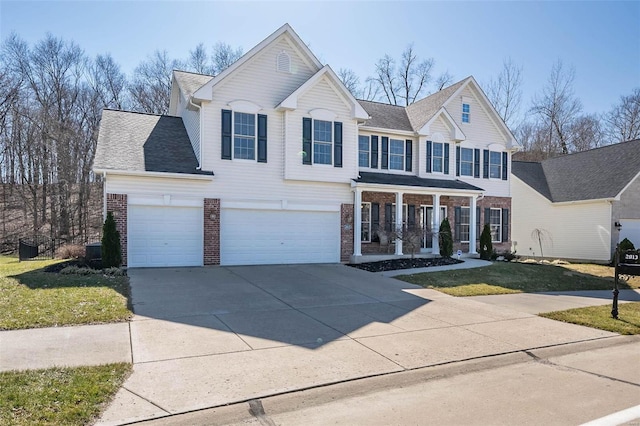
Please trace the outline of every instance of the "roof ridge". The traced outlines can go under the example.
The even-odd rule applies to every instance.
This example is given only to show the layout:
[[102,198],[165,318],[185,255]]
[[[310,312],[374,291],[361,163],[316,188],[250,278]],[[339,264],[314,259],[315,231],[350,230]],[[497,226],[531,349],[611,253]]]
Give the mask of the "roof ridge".
[[407,108],[406,106],[398,105],[391,104],[386,102],[370,100],[360,99],[355,99],[359,102],[364,101],[362,102],[367,102],[374,103],[382,105],[396,107],[405,109]]
[[214,75],[213,75],[201,73],[190,71],[183,70],[179,69],[174,69],[171,71],[175,72],[179,72],[202,76],[214,78],[216,76]]
[[585,154],[604,149],[606,149],[621,146],[619,145],[636,142],[640,142],[640,139],[633,139],[631,140],[617,142],[593,148],[583,151],[573,152],[553,157],[543,160],[543,162],[570,157],[574,157],[583,154]]
[[136,111],[107,108],[103,108],[103,112],[106,111],[118,112],[136,114],[141,115],[154,116],[163,117],[174,118],[183,119],[181,118],[182,117],[165,114],[152,113]]

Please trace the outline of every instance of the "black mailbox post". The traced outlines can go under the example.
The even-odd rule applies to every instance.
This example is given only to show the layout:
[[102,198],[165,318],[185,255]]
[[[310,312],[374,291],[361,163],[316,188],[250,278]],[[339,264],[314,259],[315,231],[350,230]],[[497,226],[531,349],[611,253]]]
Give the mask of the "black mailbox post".
[[618,297],[619,291],[618,286],[620,274],[629,275],[640,276],[640,250],[616,250],[615,259],[615,274],[613,296],[613,307],[611,312],[613,319],[618,319]]

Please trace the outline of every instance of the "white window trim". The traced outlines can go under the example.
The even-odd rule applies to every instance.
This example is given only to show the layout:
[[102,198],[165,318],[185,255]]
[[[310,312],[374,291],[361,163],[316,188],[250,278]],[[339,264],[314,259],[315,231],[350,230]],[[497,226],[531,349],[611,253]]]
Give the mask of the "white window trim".
[[500,208],[492,208],[491,207],[490,212],[495,211],[500,211],[499,216],[498,233],[497,231],[499,238],[498,240],[493,240],[493,226],[496,226],[492,224],[491,223],[491,215],[489,219],[489,223],[492,233],[491,231],[492,237],[492,243],[501,243],[502,241],[502,209]]
[[[445,164],[445,160],[444,149],[445,143],[443,142],[438,142],[432,141],[431,144],[431,162],[432,160],[431,169],[431,173],[434,174],[444,174]],[[434,166],[436,157],[434,154],[434,150],[435,144],[439,144],[442,145],[442,156],[436,158],[441,158],[442,164],[441,171],[435,171],[435,167]]]
[[[257,112],[255,113],[246,112],[241,110],[232,110],[232,160],[240,162],[246,162],[257,163],[257,150],[258,128]],[[255,133],[253,137],[254,141],[254,159],[240,158],[236,158],[235,153],[236,136],[247,137],[246,135],[239,135],[235,133],[236,113],[248,114],[254,116],[254,125]]]
[[[466,209],[467,210],[469,211],[469,223],[467,224],[463,224],[468,226],[469,226],[469,229],[467,233],[469,238],[470,235],[471,223],[471,211],[469,206],[461,206],[461,213],[460,215],[462,220],[462,211]],[[461,239],[463,238],[461,236],[460,243],[470,243],[469,239],[465,240]],[[460,234],[462,234],[462,229],[463,223],[461,221],[460,226]],[[474,226],[476,226],[475,223]]]
[[[498,180],[502,180],[502,152],[489,150],[489,179]],[[491,153],[495,153],[499,154],[499,160],[498,165],[499,169],[499,173],[498,177],[492,177],[491,174],[491,167],[494,163],[491,162]]]
[[[469,148],[461,147],[460,150],[460,176],[473,177],[474,177],[474,150],[473,148]],[[463,174],[463,166],[462,168],[463,160],[463,154],[462,156],[463,150],[467,150],[471,151],[471,162],[470,160],[471,168],[471,172],[469,175],[465,174]],[[467,163],[469,162],[465,161],[463,162]]]
[[[368,135],[358,135],[358,167],[361,168],[371,168],[371,137]],[[360,163],[360,153],[365,151],[360,149],[360,138],[367,138],[367,151],[366,149],[368,161],[366,166],[361,166]]]
[[[371,202],[362,202],[361,205],[361,210],[364,205],[368,206],[369,215],[369,219],[368,223],[361,220],[361,242],[364,243],[370,243],[372,238],[371,221]],[[362,233],[365,229],[365,223],[367,223],[367,227],[368,233],[369,238],[366,240],[362,238]]]
[[[333,167],[334,162],[335,160],[334,156],[335,128],[334,121],[332,120],[318,119],[314,118],[312,119],[311,136],[311,149],[312,165],[322,167]],[[315,125],[316,121],[322,121],[330,123],[331,138],[331,142],[321,141],[317,142],[321,144],[330,145],[330,151],[331,159],[330,163],[315,163],[315,146],[316,142],[315,137]]]
[[[401,172],[406,172],[406,144],[405,140],[392,138],[389,138],[388,155],[388,170],[391,171],[398,172],[403,171]],[[400,141],[402,148],[402,165],[401,169],[396,169],[391,167],[391,158],[392,156],[396,157],[400,154],[391,154],[391,145],[392,141]]]

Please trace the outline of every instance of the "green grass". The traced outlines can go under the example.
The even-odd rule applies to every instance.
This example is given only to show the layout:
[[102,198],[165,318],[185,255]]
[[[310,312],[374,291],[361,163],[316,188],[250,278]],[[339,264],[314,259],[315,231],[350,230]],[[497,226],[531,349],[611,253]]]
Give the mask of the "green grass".
[[83,425],[92,423],[111,400],[132,369],[130,364],[121,363],[99,366],[71,368],[56,368],[40,370],[0,372],[0,425]]
[[127,305],[129,286],[127,277],[109,277],[101,275],[79,276],[44,272],[43,268],[59,261],[51,260],[18,262],[17,258],[0,256],[0,330],[20,329],[72,325],[120,322],[131,318],[131,313]]
[[580,308],[573,309],[540,314],[540,316],[556,320],[590,327],[617,333],[627,335],[631,335],[640,334],[640,302],[620,303],[619,306],[618,320],[612,318],[611,313],[611,305]]
[[[595,268],[590,265],[564,265],[560,266],[545,264],[529,264],[513,262],[496,262],[489,266],[477,268],[415,274],[396,277],[401,280],[456,296],[465,296],[488,295],[527,292],[570,291],[583,290],[610,290],[613,286],[613,270],[604,266]],[[620,288],[640,288],[639,280],[631,280],[626,284],[621,284]]]

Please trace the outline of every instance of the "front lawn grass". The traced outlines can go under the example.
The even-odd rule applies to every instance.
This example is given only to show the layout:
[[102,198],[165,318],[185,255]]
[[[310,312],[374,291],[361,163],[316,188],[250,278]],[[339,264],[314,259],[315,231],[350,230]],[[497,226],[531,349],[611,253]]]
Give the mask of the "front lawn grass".
[[43,268],[60,261],[55,260],[18,262],[17,258],[0,256],[0,330],[20,329],[72,325],[120,322],[129,319],[131,314],[127,304],[129,289],[128,278],[99,275],[79,276],[44,272]]
[[[585,265],[562,265],[538,264],[511,262],[496,262],[489,266],[477,268],[423,273],[399,276],[398,279],[455,296],[493,295],[510,293],[591,290],[611,290],[613,286],[613,269],[598,265],[597,273],[588,273],[589,268]],[[640,280],[631,280],[627,283],[620,283],[620,288],[640,288]]]
[[111,400],[131,371],[131,365],[123,363],[98,366],[70,368],[55,368],[39,370],[0,372],[0,425],[84,425],[92,423]]
[[582,325],[625,335],[629,335],[640,334],[640,302],[633,302],[629,303],[620,303],[618,309],[618,320],[612,318],[611,314],[612,304],[600,306],[588,307],[539,314],[540,316],[564,322]]

